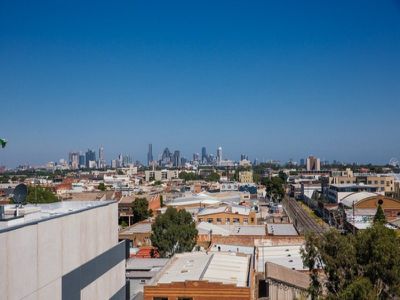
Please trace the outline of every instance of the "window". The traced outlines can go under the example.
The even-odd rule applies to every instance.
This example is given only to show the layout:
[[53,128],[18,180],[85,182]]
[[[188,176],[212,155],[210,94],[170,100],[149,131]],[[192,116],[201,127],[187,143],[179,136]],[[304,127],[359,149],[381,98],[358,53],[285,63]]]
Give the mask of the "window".
[[221,218],[217,218],[217,220],[216,218],[217,224],[221,224],[222,220]]
[[213,218],[208,218],[207,221],[208,223],[212,223],[213,222]]
[[233,218],[233,223],[239,223],[240,222],[239,218]]
[[244,218],[243,221],[244,224],[248,224],[248,218]]
[[140,282],[140,284],[145,284],[146,282],[146,280],[145,279],[141,279]]
[[[254,218],[251,218],[251,223],[254,223]],[[282,218],[281,217],[281,219],[282,219]]]
[[198,222],[202,222],[203,220],[204,219],[200,218],[199,217]]
[[153,300],[168,300],[168,297],[153,297]]
[[228,223],[230,223],[230,218],[226,218],[226,223],[230,224]]
[[193,300],[193,298],[191,297],[178,297],[177,300]]
[[381,199],[379,199],[378,202],[379,205],[382,205],[383,204],[383,200]]
[[383,185],[385,183],[382,179],[381,181],[381,185]]

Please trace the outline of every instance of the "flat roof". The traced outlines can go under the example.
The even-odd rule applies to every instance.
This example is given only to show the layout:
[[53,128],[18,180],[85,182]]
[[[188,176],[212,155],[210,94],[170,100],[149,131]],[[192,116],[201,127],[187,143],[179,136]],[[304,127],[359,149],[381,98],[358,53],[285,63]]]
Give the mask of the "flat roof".
[[269,223],[268,225],[267,223],[267,228],[268,234],[275,235],[293,236],[297,236],[299,234],[298,233],[293,225],[294,224],[287,224],[273,223]]
[[204,252],[190,252],[188,253],[175,254],[170,261],[159,274],[152,283],[152,285],[166,283],[205,280],[212,282],[218,282],[226,284],[233,284],[240,287],[247,287],[248,283],[247,279],[249,274],[250,255],[246,255],[233,253],[219,252],[209,254]]
[[126,270],[138,271],[141,270],[141,271],[146,270],[150,271],[156,269],[157,269],[166,265],[169,260],[168,258],[128,258],[126,262]]
[[6,217],[11,217],[4,220],[0,220],[0,233],[3,232],[16,229],[21,227],[35,224],[55,218],[73,214],[91,209],[109,205],[115,203],[115,201],[62,201],[58,202],[45,204],[27,204],[20,208],[18,207],[19,217],[13,218],[16,207],[14,204],[4,205]]
[[199,234],[209,234],[212,229],[212,234],[225,236],[234,235],[252,235],[266,236],[266,229],[265,225],[243,225],[237,224],[223,225],[219,225],[206,222],[201,222],[196,225],[198,230]]
[[303,265],[303,262],[301,256],[300,251],[303,245],[282,245],[278,246],[261,246],[257,247],[257,256],[258,258],[256,266],[257,272],[264,272],[265,263],[270,262],[275,264],[280,265],[293,270],[304,270],[308,269]]
[[136,233],[147,233],[151,232],[152,228],[151,230],[152,223],[150,221],[146,221],[144,222],[140,222],[132,225],[120,231],[119,232],[120,235],[128,235]]

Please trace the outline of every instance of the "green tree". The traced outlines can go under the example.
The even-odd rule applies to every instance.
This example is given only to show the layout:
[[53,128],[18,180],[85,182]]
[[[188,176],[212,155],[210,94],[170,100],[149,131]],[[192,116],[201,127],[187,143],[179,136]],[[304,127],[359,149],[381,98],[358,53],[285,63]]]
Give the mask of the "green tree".
[[217,172],[213,172],[205,178],[206,181],[213,182],[218,182],[220,180],[220,176]]
[[394,230],[390,229],[379,223],[377,223],[370,228],[359,232],[355,235],[349,235],[345,236],[334,230],[324,233],[322,237],[312,234],[306,235],[306,242],[302,252],[303,263],[309,267],[311,283],[309,292],[313,300],[319,298],[321,294],[319,278],[315,276],[317,269],[322,269],[326,279],[325,285],[328,299],[387,299],[400,295],[400,241]]
[[100,183],[97,188],[102,191],[106,191],[107,188],[106,187],[104,183]]
[[385,224],[386,222],[386,217],[382,208],[381,205],[378,205],[378,207],[376,213],[374,217],[374,223]]
[[175,253],[179,253],[192,250],[196,243],[197,231],[195,223],[190,213],[183,209],[178,211],[176,208],[168,207],[165,213],[158,216],[157,217],[152,227],[151,241],[153,246],[157,247],[159,252],[162,257],[170,257]]
[[385,299],[390,298],[394,295],[399,296],[400,294],[400,240],[395,231],[386,227],[382,224],[377,223],[372,227],[362,231],[357,234],[356,244],[357,252],[357,257],[358,263],[363,272],[364,276],[368,278],[374,286],[378,297]]
[[29,203],[49,203],[58,202],[59,200],[53,192],[48,188],[43,187],[39,186],[29,186],[28,189],[28,193],[26,201]]
[[376,295],[372,284],[368,278],[362,277],[360,277],[356,279],[346,287],[343,291],[339,293],[338,298],[338,299],[349,300],[358,300],[362,299],[367,300],[372,300],[376,299]]
[[287,182],[288,176],[285,172],[281,171],[278,173],[279,178],[281,178],[284,184]]
[[261,179],[261,183],[266,187],[266,194],[270,197],[279,201],[280,200],[284,197],[285,193],[284,186],[284,181],[278,176],[276,176],[271,178],[265,177]]
[[149,206],[148,202],[146,198],[136,198],[134,202],[132,203],[133,219],[133,223],[136,223],[144,220],[150,217],[151,215],[150,211],[149,210]]
[[201,178],[196,174],[192,172],[187,172],[183,171],[181,172],[180,172],[178,176],[179,176],[179,178],[185,181],[197,180]]
[[322,291],[322,285],[319,279],[318,273],[318,269],[322,264],[321,255],[319,251],[319,244],[320,242],[318,238],[315,234],[306,234],[306,242],[304,246],[301,250],[302,257],[304,266],[305,266],[309,269],[310,279],[310,285],[308,289],[308,292],[312,300],[317,299],[321,295]]

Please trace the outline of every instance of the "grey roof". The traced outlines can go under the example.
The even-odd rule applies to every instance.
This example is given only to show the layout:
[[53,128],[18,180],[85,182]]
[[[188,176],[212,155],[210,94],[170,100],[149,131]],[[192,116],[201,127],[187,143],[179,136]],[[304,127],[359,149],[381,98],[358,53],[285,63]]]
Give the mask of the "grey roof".
[[291,269],[298,270],[306,270],[301,257],[300,250],[303,246],[301,245],[281,245],[277,246],[261,246],[257,247],[257,258],[258,258],[256,266],[258,272],[264,272],[265,264],[267,262],[271,262]]
[[147,222],[143,222],[137,223],[120,231],[119,234],[126,234],[143,233],[148,233],[152,231],[151,226],[152,224],[153,223],[145,221]]
[[244,246],[229,244],[231,245],[225,244],[220,244],[216,243],[211,245],[210,250],[212,252],[235,252],[239,253],[248,254],[252,255],[254,252],[254,247],[250,246]]
[[291,236],[297,236],[298,234],[293,224],[287,224],[273,223],[269,223],[271,224],[267,224],[267,228],[268,234],[276,235]]
[[129,270],[151,270],[157,267],[162,267],[170,260],[167,258],[129,258],[126,263],[126,269]]
[[197,228],[200,234],[209,234],[210,230],[212,230],[212,233],[216,235],[228,236],[231,235],[255,235],[266,236],[266,227],[263,225],[241,225],[237,224],[225,225],[219,225],[206,222],[201,222],[197,224]]

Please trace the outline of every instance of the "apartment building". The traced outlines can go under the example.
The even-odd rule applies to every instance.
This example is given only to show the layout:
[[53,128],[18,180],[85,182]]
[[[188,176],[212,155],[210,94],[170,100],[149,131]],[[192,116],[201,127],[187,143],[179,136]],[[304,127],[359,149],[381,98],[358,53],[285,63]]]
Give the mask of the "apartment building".
[[146,170],[145,173],[146,180],[147,182],[154,181],[167,181],[180,178],[179,177],[179,171],[177,170],[168,170],[164,169],[166,170]]
[[242,183],[252,183],[253,181],[253,172],[251,171],[240,171],[239,174],[239,182]]
[[361,173],[353,173],[350,169],[346,169],[346,171],[338,172],[333,172],[329,179],[329,185],[342,184],[361,184],[368,185],[376,187],[378,192],[382,192],[388,195],[393,195],[395,192],[395,179],[393,176],[385,174]]

